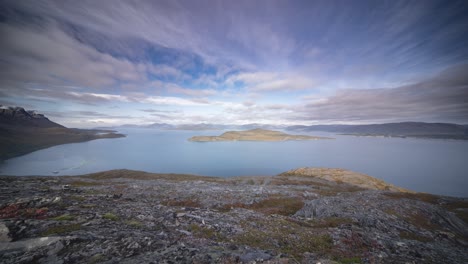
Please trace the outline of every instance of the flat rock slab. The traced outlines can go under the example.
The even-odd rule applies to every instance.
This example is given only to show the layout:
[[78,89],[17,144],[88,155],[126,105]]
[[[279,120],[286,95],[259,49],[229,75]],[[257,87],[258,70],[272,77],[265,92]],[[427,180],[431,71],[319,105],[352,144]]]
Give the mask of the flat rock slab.
[[0,223],[0,242],[7,242],[11,241],[11,239],[8,235],[9,231],[8,227],[3,223]]
[[34,238],[20,241],[10,242],[1,242],[0,245],[0,253],[4,253],[14,251],[28,251],[41,247],[48,246],[54,243],[63,239],[63,237],[42,237],[40,238]]

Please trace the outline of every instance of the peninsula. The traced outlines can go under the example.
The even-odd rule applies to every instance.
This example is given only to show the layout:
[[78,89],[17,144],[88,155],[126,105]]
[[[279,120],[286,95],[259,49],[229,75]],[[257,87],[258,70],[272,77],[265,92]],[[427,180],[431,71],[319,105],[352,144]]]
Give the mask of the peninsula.
[[195,136],[190,138],[189,141],[201,142],[222,141],[275,141],[298,140],[307,140],[328,139],[332,139],[330,138],[313,136],[303,135],[292,135],[277,131],[261,129],[251,129],[253,130],[241,131],[229,131],[224,133],[219,136]]
[[32,111],[28,111],[21,107],[10,107],[0,105],[0,161],[19,156],[38,150],[62,144],[82,142],[96,139],[125,137],[125,135],[116,133],[112,130],[84,129],[68,128],[51,121],[42,114]]

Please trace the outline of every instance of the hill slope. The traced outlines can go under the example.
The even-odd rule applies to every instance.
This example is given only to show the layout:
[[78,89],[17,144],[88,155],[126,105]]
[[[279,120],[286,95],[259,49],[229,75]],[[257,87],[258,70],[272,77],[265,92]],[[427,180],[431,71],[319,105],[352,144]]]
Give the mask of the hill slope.
[[357,135],[380,136],[411,137],[447,138],[456,139],[468,139],[468,128],[462,125],[446,123],[435,123],[413,122],[402,122],[400,123],[370,124],[368,125],[323,125],[301,126],[291,126],[287,128],[287,130],[296,131],[322,131]]

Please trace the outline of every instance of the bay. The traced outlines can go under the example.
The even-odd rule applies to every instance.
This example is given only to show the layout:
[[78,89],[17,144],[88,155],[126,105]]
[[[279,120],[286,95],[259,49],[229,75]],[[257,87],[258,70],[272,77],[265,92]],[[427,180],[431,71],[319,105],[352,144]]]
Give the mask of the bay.
[[183,173],[221,177],[267,175],[275,175],[288,170],[304,166],[315,167],[342,168],[364,173],[402,187],[417,191],[452,196],[468,197],[468,141],[431,139],[373,137],[360,137],[318,132],[300,134],[334,137],[334,140],[267,142],[241,141],[235,142],[191,142],[186,139],[196,135],[219,135],[224,131],[170,131],[132,128],[119,131],[128,135],[124,138],[95,140],[87,142],[61,145],[41,150],[19,157],[8,160],[0,164],[0,174],[17,176],[32,175],[78,175],[113,169],[127,169],[161,173]]

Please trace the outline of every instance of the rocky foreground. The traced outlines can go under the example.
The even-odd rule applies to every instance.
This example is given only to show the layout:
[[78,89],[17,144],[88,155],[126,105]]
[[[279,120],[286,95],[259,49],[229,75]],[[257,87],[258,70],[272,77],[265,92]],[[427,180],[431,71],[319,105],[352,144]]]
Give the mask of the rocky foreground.
[[66,177],[0,177],[0,263],[319,263],[468,263],[467,199],[456,198],[409,192],[378,180],[344,170],[304,168],[287,172],[275,177],[243,177],[227,179],[173,174],[155,174],[124,170],[117,170],[82,176]]

